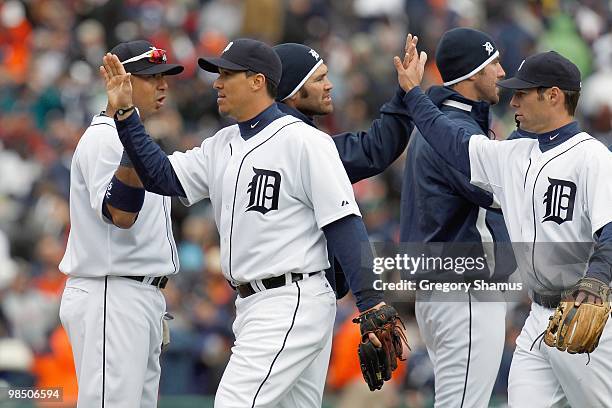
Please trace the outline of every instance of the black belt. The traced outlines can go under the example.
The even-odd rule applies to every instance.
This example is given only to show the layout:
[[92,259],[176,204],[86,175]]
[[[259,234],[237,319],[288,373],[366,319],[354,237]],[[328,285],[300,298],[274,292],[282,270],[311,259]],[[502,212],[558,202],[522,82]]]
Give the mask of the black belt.
[[[266,289],[271,289],[281,287],[287,285],[286,279],[284,274],[280,276],[264,279],[261,282]],[[241,284],[234,288],[238,293],[241,298],[245,298],[254,294],[262,290],[255,290],[252,285],[256,284],[247,283],[245,284]],[[291,283],[304,279],[304,275],[311,276],[320,273],[319,270],[318,272],[306,273],[307,274],[297,273],[291,273]]]
[[532,300],[536,303],[544,307],[551,308],[557,308],[561,301],[561,295],[543,295],[536,292],[533,292],[532,296]]
[[[168,281],[168,280],[167,276],[162,276],[160,277],[155,277],[149,284],[158,288],[163,289],[165,288]],[[121,276],[121,277],[130,279],[135,280],[139,282],[143,282],[146,278],[150,278],[151,277],[143,276]]]

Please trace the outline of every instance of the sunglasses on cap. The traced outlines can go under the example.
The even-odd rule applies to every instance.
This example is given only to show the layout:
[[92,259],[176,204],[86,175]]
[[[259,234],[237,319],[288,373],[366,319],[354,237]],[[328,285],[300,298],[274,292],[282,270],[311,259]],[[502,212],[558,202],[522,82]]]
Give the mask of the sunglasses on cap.
[[156,47],[151,47],[151,49],[137,56],[133,57],[121,62],[122,66],[128,63],[134,62],[145,59],[148,59],[149,62],[156,64],[165,64],[167,61],[166,51],[162,49],[154,48]]

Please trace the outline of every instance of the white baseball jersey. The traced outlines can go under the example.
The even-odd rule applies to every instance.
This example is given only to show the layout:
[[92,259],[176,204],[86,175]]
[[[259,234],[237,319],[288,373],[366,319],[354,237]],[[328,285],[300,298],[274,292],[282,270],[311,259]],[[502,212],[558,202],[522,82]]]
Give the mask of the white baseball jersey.
[[225,277],[235,283],[246,283],[293,272],[304,273],[322,270],[328,267],[326,243],[321,227],[351,214],[360,215],[350,183],[330,136],[289,115],[275,120],[247,141],[243,139],[237,125],[225,128],[203,142],[201,146],[184,153],[175,153],[170,156],[171,163],[186,193],[186,203],[190,205],[207,197],[211,199],[216,224],[220,234],[222,267]]
[[469,147],[471,183],[494,193],[499,198],[512,242],[523,243],[522,248],[515,248],[518,263],[524,279],[529,288],[542,293],[558,292],[576,283],[585,273],[591,248],[583,243],[593,244],[595,232],[612,221],[612,155],[605,146],[583,131],[557,146],[542,152],[536,139],[520,139],[505,141],[493,141],[482,135],[471,136]]
[[121,159],[123,149],[118,136],[113,118],[98,114],[94,118],[77,145],[71,165],[70,208],[71,228],[65,254],[59,266],[60,270],[67,275],[83,277],[99,277],[109,275],[128,276],[160,276],[177,273],[179,269],[179,262],[171,226],[170,211],[170,198],[146,192],[143,206],[134,225],[128,229],[121,229],[110,223],[102,214],[102,205],[107,186],[114,174]]

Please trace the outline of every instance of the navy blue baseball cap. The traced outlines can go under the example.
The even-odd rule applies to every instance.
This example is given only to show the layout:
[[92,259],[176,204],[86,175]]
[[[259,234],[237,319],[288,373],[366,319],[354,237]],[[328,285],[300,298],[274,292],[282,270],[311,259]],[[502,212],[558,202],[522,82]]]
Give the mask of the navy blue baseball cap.
[[563,90],[578,91],[581,89],[581,75],[578,67],[566,58],[554,51],[548,51],[530,56],[523,61],[514,77],[497,82],[497,85],[503,88],[514,89],[526,89],[542,87],[549,88],[554,86]]
[[274,50],[278,55],[282,64],[282,76],[278,86],[277,101],[282,101],[294,95],[312,75],[321,64],[323,64],[323,60],[317,52],[311,48],[302,44],[292,43],[286,43],[275,46]]
[[278,86],[281,76],[282,70],[281,63],[278,56],[271,47],[261,41],[245,38],[234,40],[227,45],[220,57],[199,58],[198,63],[200,67],[206,71],[218,73],[220,68],[235,71],[250,71],[262,74],[271,82]]
[[437,47],[436,54],[436,64],[444,82],[443,86],[450,86],[467,79],[477,73],[497,58],[499,57],[499,51],[493,39],[487,34],[481,31],[470,28],[461,27],[452,29],[444,33]]
[[118,57],[119,61],[123,64],[126,71],[136,75],[154,75],[158,74],[169,75],[175,75],[180,73],[184,70],[183,66],[176,64],[168,64],[165,50],[154,47],[149,41],[143,40],[138,40],[121,43],[115,46],[110,52]]

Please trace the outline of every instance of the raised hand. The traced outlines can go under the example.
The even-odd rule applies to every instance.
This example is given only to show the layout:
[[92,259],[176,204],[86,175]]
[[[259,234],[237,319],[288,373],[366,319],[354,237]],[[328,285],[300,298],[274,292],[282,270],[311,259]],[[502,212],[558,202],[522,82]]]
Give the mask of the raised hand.
[[419,54],[416,48],[418,37],[409,34],[407,38],[404,57],[403,61],[397,56],[394,57],[394,63],[398,76],[398,82],[402,89],[407,92],[421,83],[423,77],[424,69],[427,59],[427,55],[423,50]]
[[100,66],[100,72],[105,80],[109,106],[114,110],[131,107],[133,105],[132,96],[132,87],[130,79],[131,74],[126,72],[116,55],[108,53],[103,58],[103,66]]

